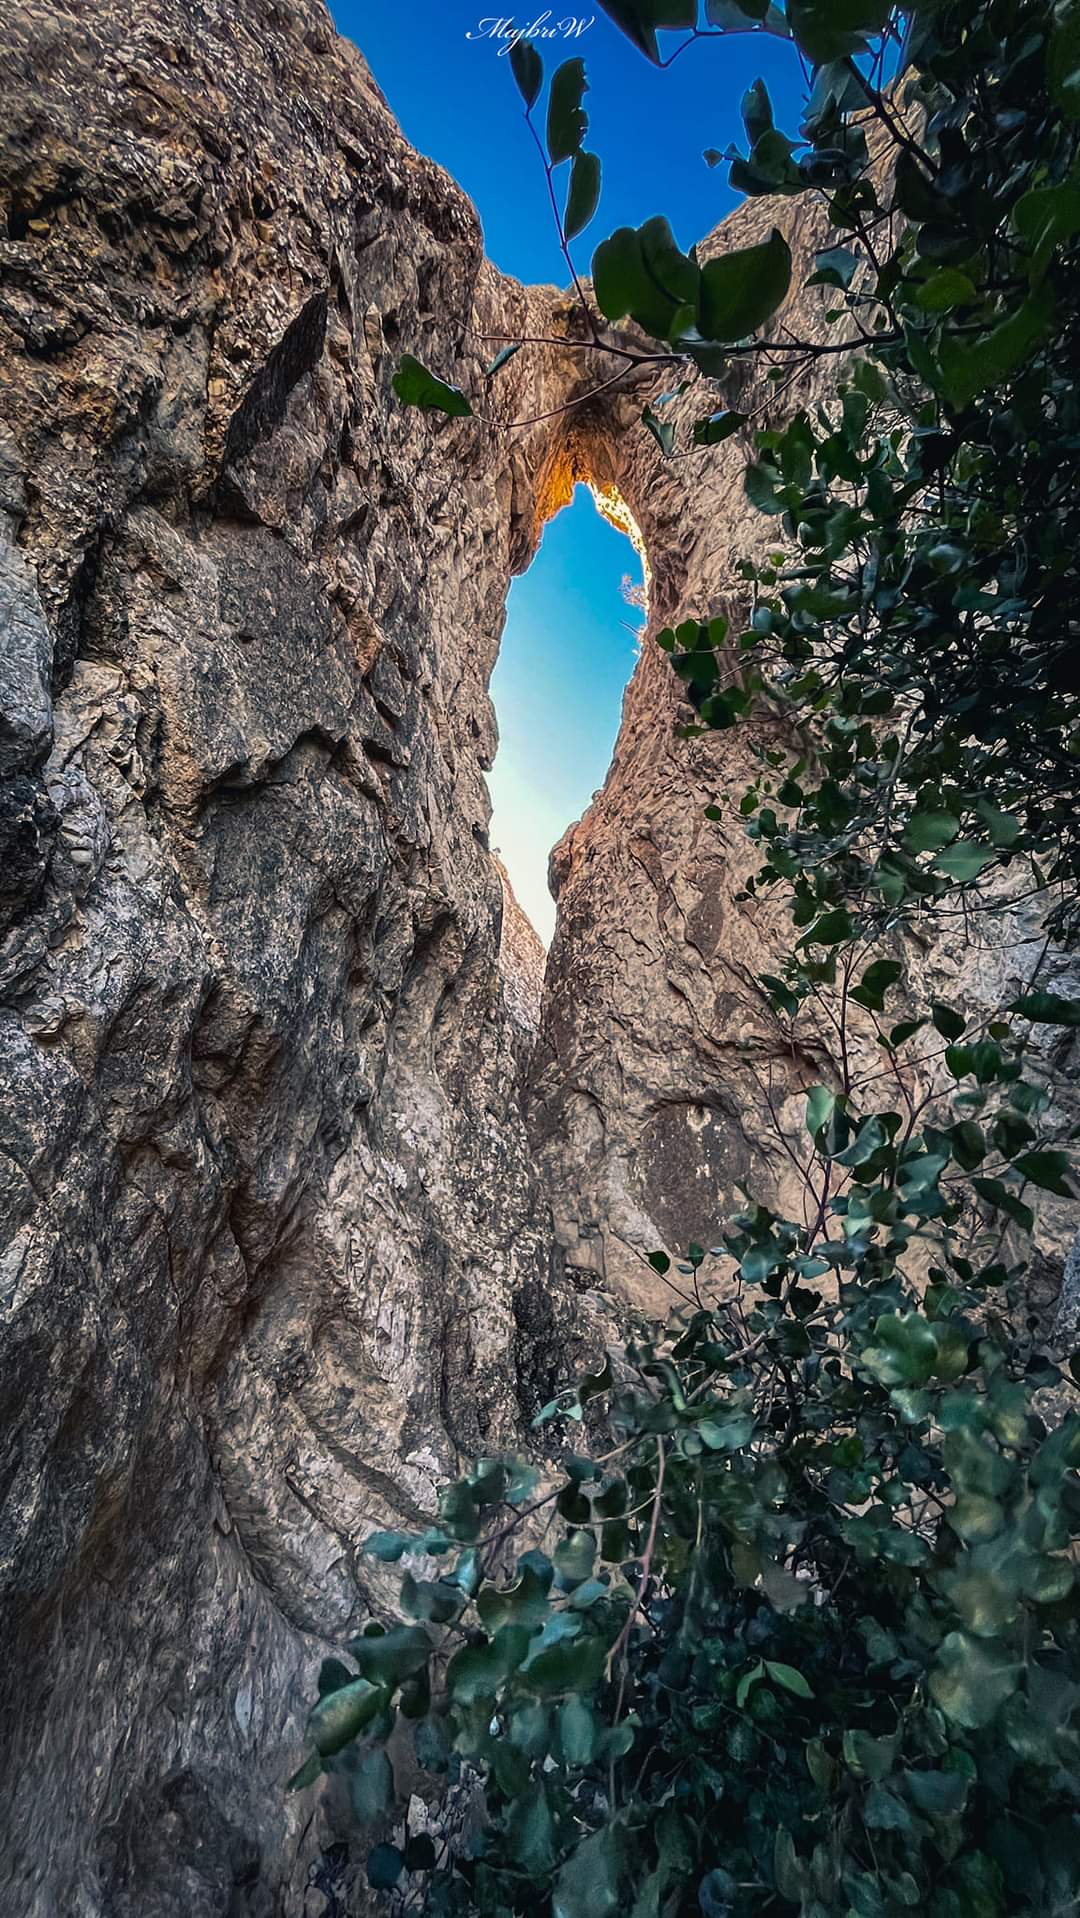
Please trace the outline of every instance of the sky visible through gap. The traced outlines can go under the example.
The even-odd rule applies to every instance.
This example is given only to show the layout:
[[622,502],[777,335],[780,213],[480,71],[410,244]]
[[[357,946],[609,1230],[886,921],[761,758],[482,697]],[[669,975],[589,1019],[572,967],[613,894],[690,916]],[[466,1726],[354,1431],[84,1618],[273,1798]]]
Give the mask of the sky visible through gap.
[[[487,253],[502,270],[528,282],[567,283],[542,170],[522,120],[522,105],[494,28],[499,21],[542,28],[534,40],[549,75],[562,60],[579,54],[587,65],[590,130],[585,143],[602,157],[603,183],[598,215],[574,246],[576,264],[587,273],[595,245],[616,227],[665,212],[684,248],[706,234],[735,203],[723,168],[707,169],[701,150],[744,141],[738,110],[741,94],[760,73],[770,87],[778,125],[796,131],[801,80],[791,49],[771,37],[744,33],[691,46],[664,72],[650,67],[600,9],[577,3],[488,11],[483,0],[330,0],[338,30],[356,41],[411,143],[444,166],[472,198],[482,219]],[[491,844],[501,850],[518,897],[546,943],[555,920],[546,882],[547,852],[603,782],[617,729],[622,691],[634,663],[636,611],[621,600],[620,579],[641,575],[631,544],[598,515],[585,489],[578,488],[574,502],[552,521],[532,569],[511,587],[502,651],[492,685],[502,744],[489,780],[494,804]],[[686,36],[662,35],[666,52]],[[556,177],[564,196],[566,167]]]
[[490,840],[506,865],[517,898],[546,946],[554,929],[555,907],[547,886],[548,853],[570,823],[581,815],[606,776],[619,724],[623,691],[636,659],[643,612],[624,598],[623,580],[641,586],[642,565],[628,538],[600,515],[586,486],[576,487],[573,501],[545,527],[540,549],[528,571],[511,585],[505,631],[491,686],[501,741],[488,781],[493,804]]

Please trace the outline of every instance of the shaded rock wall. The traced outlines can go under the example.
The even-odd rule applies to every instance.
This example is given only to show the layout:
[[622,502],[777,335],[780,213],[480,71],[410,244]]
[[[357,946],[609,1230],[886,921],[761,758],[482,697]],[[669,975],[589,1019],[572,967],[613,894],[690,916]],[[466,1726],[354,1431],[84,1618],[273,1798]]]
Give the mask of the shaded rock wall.
[[[0,1604],[4,1633],[0,1904],[19,1918],[242,1918],[301,1909],[314,1806],[283,1797],[315,1660],[381,1597],[356,1544],[372,1526],[421,1517],[458,1459],[509,1441],[574,1356],[595,1282],[644,1302],[642,1252],[704,1233],[748,1171],[783,1185],[783,1156],[766,1119],[830,1066],[826,1030],[791,1058],[754,983],[783,929],[733,900],[748,864],[737,825],[708,826],[703,804],[744,784],[751,736],[676,743],[677,692],[657,648],[644,646],[605,793],[554,854],[561,909],[523,1118],[540,957],[488,852],[485,770],[497,743],[487,692],[509,581],[579,477],[625,500],[649,548],[654,622],[737,602],[732,565],[747,543],[736,450],[666,467],[635,422],[649,383],[588,403],[580,357],[559,347],[522,352],[485,392],[486,333],[569,333],[576,318],[555,289],[519,289],[484,264],[477,216],[447,177],[405,145],[360,56],[334,36],[319,0],[24,0],[5,16],[0,176]],[[401,409],[389,380],[400,351],[412,349],[483,397],[484,420],[452,424]]]
[[[747,511],[741,478],[747,451],[737,440],[688,459],[666,460],[638,422],[641,394],[580,414],[564,451],[599,488],[611,487],[633,517],[648,557],[650,617],[637,666],[627,689],[612,765],[600,796],[553,850],[550,868],[558,915],[530,1081],[530,1125],[553,1206],[558,1237],[571,1267],[635,1303],[665,1312],[672,1300],[645,1263],[649,1250],[712,1241],[742,1179],[779,1194],[784,1184],[785,1153],[772,1132],[761,1088],[771,1082],[778,1115],[790,1123],[798,1085],[820,1077],[831,1052],[824,1033],[815,1059],[793,1059],[755,976],[786,946],[786,917],[768,902],[736,904],[735,896],[758,863],[735,811],[717,825],[704,818],[705,805],[741,795],[756,770],[755,746],[785,741],[767,720],[685,742],[675,728],[694,716],[654,635],[669,622],[724,613],[736,635],[745,626],[746,589],[735,573],[739,558],[769,549],[770,524]],[[719,405],[736,405],[762,424],[827,389],[835,374],[828,357],[778,401],[750,365],[735,370],[725,392],[705,386],[664,407],[686,445],[692,420]],[[751,200],[729,217],[700,251],[759,241],[779,218],[789,233],[798,269],[827,233],[823,214]],[[827,338],[819,295],[808,296],[796,322],[810,339]]]
[[[492,352],[466,330],[538,330],[556,297],[507,285],[483,261],[477,216],[446,176],[407,148],[358,54],[336,39],[317,0],[166,0],[67,7],[31,0],[5,12],[0,131],[0,840],[0,1405],[0,1589],[4,1626],[0,1905],[15,1918],[264,1912],[304,1873],[296,1855],[312,1804],[282,1799],[318,1649],[364,1616],[371,1593],[356,1544],[373,1525],[416,1518],[460,1459],[508,1441],[569,1351],[552,1331],[551,1228],[532,1170],[518,1099],[522,1010],[509,1011],[497,966],[503,890],[485,846],[494,722],[487,696],[509,577],[531,554],[545,435],[435,424],[398,406],[388,386],[399,351],[413,347],[475,379]],[[508,371],[490,405],[496,418],[537,413],[578,375],[550,353]]]
[[[761,857],[746,835],[737,802],[761,770],[761,748],[796,750],[780,719],[758,714],[730,731],[684,741],[675,729],[696,717],[654,636],[666,625],[723,613],[734,636],[746,629],[751,608],[737,562],[772,551],[778,523],[748,509],[742,482],[748,449],[736,438],[701,454],[665,459],[638,419],[645,392],[581,407],[552,458],[553,469],[585,477],[625,506],[644,543],[650,567],[650,616],[604,789],[551,854],[551,882],[559,910],[530,1072],[529,1124],[561,1247],[577,1282],[664,1316],[674,1300],[646,1263],[649,1251],[715,1243],[746,1186],[790,1217],[803,1217],[808,1196],[791,1157],[803,1138],[804,1094],[812,1083],[841,1084],[835,1004],[803,1007],[794,1042],[771,1010],[759,974],[777,968],[790,946],[790,922],[782,899],[738,897]],[[686,448],[693,420],[721,405],[736,406],[761,427],[828,398],[837,377],[827,293],[801,287],[813,252],[831,240],[824,204],[750,201],[737,208],[699,249],[703,254],[761,241],[775,223],[784,227],[795,257],[792,294],[769,331],[825,347],[804,371],[774,386],[760,362],[735,367],[724,386],[698,387],[663,408]],[[1037,911],[1002,901],[1001,910],[968,922],[957,912],[896,946],[905,971],[898,987],[920,1001],[943,997],[974,1017],[994,1011],[1020,990],[1044,949]],[[1045,1313],[1061,1281],[1063,1255],[1077,1224],[1075,1204],[1031,1191],[1044,1270],[1038,1308]],[[1045,1031],[1043,1065],[1060,1090],[1055,1121],[1063,1132],[1076,1120],[1077,1042]],[[884,1061],[869,1019],[851,1007],[849,1049],[854,1080],[880,1078]],[[935,1044],[909,1082],[918,1098],[948,1084]],[[1039,979],[1077,990],[1075,964],[1050,954]],[[671,369],[662,369],[654,394],[672,387]],[[723,809],[718,823],[704,817],[713,802]]]
[[499,966],[507,1006],[520,1032],[522,1071],[527,1072],[530,1063],[539,1021],[547,956],[546,950],[537,932],[516,899],[508,872],[496,852],[493,861],[502,885],[503,909],[499,954]]

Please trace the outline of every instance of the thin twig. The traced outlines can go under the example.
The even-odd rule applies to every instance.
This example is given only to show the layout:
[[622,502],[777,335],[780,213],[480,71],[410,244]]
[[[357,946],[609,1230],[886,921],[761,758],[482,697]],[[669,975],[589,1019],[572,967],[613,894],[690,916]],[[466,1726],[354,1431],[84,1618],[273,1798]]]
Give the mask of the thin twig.
[[526,335],[476,332],[473,337],[491,343],[506,343],[547,346],[576,351],[602,352],[611,354],[636,364],[656,364],[665,361],[683,361],[685,354],[655,354],[627,348],[596,338],[589,340],[575,340],[567,336]]
[[610,378],[585,393],[563,402],[556,406],[532,416],[507,422],[499,422],[479,413],[474,416],[489,425],[505,430],[509,430],[538,423],[566,412],[572,408],[583,404],[612,387],[625,376],[628,369],[623,366]]
[[[627,1642],[635,1619],[641,1607],[649,1580],[659,1521],[666,1464],[666,1450],[662,1438],[657,1438],[657,1478],[654,1490],[652,1515],[635,1596],[625,1622],[608,1656],[607,1667],[609,1677]],[[627,1670],[623,1665],[613,1719],[613,1727],[619,1723],[625,1693]],[[614,1756],[609,1763],[609,1794],[612,1810],[615,1803]]]
[[570,272],[594,342],[598,341],[596,322],[572,259],[554,188],[554,169],[547,157],[538,133],[531,120],[531,105],[526,111],[525,120],[537,149],[544,169],[553,214],[559,236],[560,249]]

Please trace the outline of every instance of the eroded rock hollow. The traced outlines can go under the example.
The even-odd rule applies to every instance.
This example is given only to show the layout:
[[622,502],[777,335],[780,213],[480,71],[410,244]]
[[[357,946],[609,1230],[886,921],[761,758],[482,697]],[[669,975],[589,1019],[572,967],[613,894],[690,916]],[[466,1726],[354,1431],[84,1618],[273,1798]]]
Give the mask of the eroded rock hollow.
[[[319,0],[28,0],[5,11],[0,137],[0,1594],[4,1623],[0,1902],[15,1918],[206,1918],[303,1910],[312,1805],[283,1796],[317,1657],[365,1616],[374,1592],[357,1545],[373,1526],[422,1517],[460,1459],[511,1441],[589,1336],[588,1288],[640,1297],[643,1250],[709,1230],[749,1170],[781,1178],[759,1091],[764,1073],[781,1108],[828,1057],[790,1058],[754,980],[776,927],[735,899],[748,856],[735,827],[709,828],[702,804],[744,776],[746,744],[675,741],[676,691],[655,647],[642,652],[605,794],[554,855],[561,914],[535,1047],[536,955],[486,846],[494,723],[487,692],[509,585],[576,477],[617,492],[650,554],[654,621],[728,601],[746,536],[735,451],[692,479],[632,432],[641,390],[589,402],[572,308],[555,289],[521,289],[484,262],[477,215],[445,174],[407,147],[359,54],[335,36]],[[567,336],[568,345],[520,353],[484,398],[485,420],[451,423],[403,409],[389,391],[398,354],[411,349],[479,394],[492,333]]]

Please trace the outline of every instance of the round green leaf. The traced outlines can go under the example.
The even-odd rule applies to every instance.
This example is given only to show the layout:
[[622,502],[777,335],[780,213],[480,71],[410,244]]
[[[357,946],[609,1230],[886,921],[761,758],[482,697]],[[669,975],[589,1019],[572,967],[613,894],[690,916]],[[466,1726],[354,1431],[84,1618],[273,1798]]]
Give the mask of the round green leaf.
[[916,291],[915,298],[916,305],[924,312],[933,313],[946,312],[957,306],[972,303],[977,297],[975,286],[967,275],[956,268],[942,267],[933,273]]
[[587,85],[584,63],[579,56],[562,63],[554,74],[550,85],[547,124],[547,148],[552,165],[560,164],[578,152],[588,124],[587,117],[582,108],[582,101]]
[[579,234],[591,221],[596,211],[600,195],[601,163],[596,154],[580,151],[574,155],[564,219],[564,238],[568,242]]
[[707,263],[701,270],[697,307],[699,332],[708,341],[737,341],[749,336],[765,323],[780,306],[788,290],[791,276],[791,252],[782,234],[774,227],[768,239],[759,245],[727,253]]
[[1077,1197],[1072,1164],[1067,1154],[1057,1148],[1045,1148],[1024,1153],[1014,1161],[1015,1170],[1023,1177],[1040,1188],[1067,1198]]
[[552,1918],[613,1918],[619,1907],[619,1864],[622,1829],[614,1824],[606,1824],[579,1843],[566,1860],[559,1873],[552,1900]]
[[478,1698],[493,1696],[510,1673],[521,1663],[529,1647],[530,1632],[526,1626],[514,1623],[503,1626],[489,1641],[463,1647],[450,1662],[446,1674],[447,1689],[456,1700],[466,1703]]
[[814,1086],[808,1092],[806,1110],[806,1130],[815,1138],[831,1119],[836,1107],[836,1095],[829,1088],[822,1086]]
[[596,1746],[598,1727],[591,1708],[579,1695],[572,1695],[561,1707],[559,1713],[559,1736],[565,1763],[578,1768],[588,1766],[592,1761]]
[[944,1002],[936,1001],[932,1005],[931,1014],[934,1026],[946,1038],[953,1042],[961,1037],[966,1027],[966,1019]]
[[951,1632],[946,1637],[939,1652],[937,1667],[930,1676],[931,1694],[946,1716],[967,1729],[980,1729],[988,1724],[1016,1687],[1023,1671],[1023,1661],[1006,1648],[983,1642],[963,1632]]
[[773,128],[774,120],[768,92],[764,81],[758,77],[743,95],[740,110],[749,143],[751,148],[762,135]]
[[540,92],[543,82],[543,65],[540,55],[531,41],[519,37],[512,45],[509,57],[512,72],[527,109],[531,109]]
[[368,1854],[366,1868],[368,1883],[373,1890],[382,1891],[392,1889],[397,1883],[405,1867],[405,1856],[396,1846],[384,1843],[376,1846]]
[[707,446],[721,443],[736,433],[746,420],[747,415],[733,410],[717,411],[704,419],[695,422],[693,429],[693,443],[698,446]]
[[845,908],[833,908],[821,915],[798,943],[802,946],[817,944],[828,946],[840,944],[852,936],[854,928],[850,913]]
[[318,1753],[325,1757],[338,1752],[372,1721],[388,1700],[388,1693],[385,1687],[372,1684],[365,1678],[360,1678],[329,1693],[319,1701],[309,1716],[307,1732]]
[[803,1674],[793,1667],[781,1662],[766,1660],[765,1665],[766,1672],[773,1681],[797,1697],[810,1700],[815,1694]]
[[288,1781],[286,1788],[288,1792],[298,1791],[307,1788],[321,1776],[323,1769],[323,1762],[320,1754],[316,1752],[310,1755]]
[[868,37],[881,32],[885,27],[890,10],[887,0],[788,0],[786,12],[789,25],[799,47],[815,65],[842,60],[865,49]]
[[434,1867],[437,1855],[435,1845],[428,1833],[418,1833],[408,1839],[405,1846],[404,1859],[406,1869],[412,1872],[429,1870]]
[[472,414],[471,404],[461,390],[448,384],[433,374],[411,355],[404,354],[392,379],[393,390],[404,403],[430,410],[438,410],[452,417],[464,417]]
[[420,1625],[398,1627],[373,1635],[363,1635],[350,1641],[349,1648],[364,1677],[377,1684],[392,1686],[411,1676],[426,1665],[432,1642],[428,1634]]
[[1070,1027],[1080,1026],[1080,1000],[1069,1000],[1055,993],[1040,990],[1023,994],[1009,1004],[1008,1010],[1035,1022]]
[[635,229],[622,226],[596,248],[592,264],[593,289],[597,304],[605,317],[615,323],[625,318],[642,289],[644,273],[639,239]]

